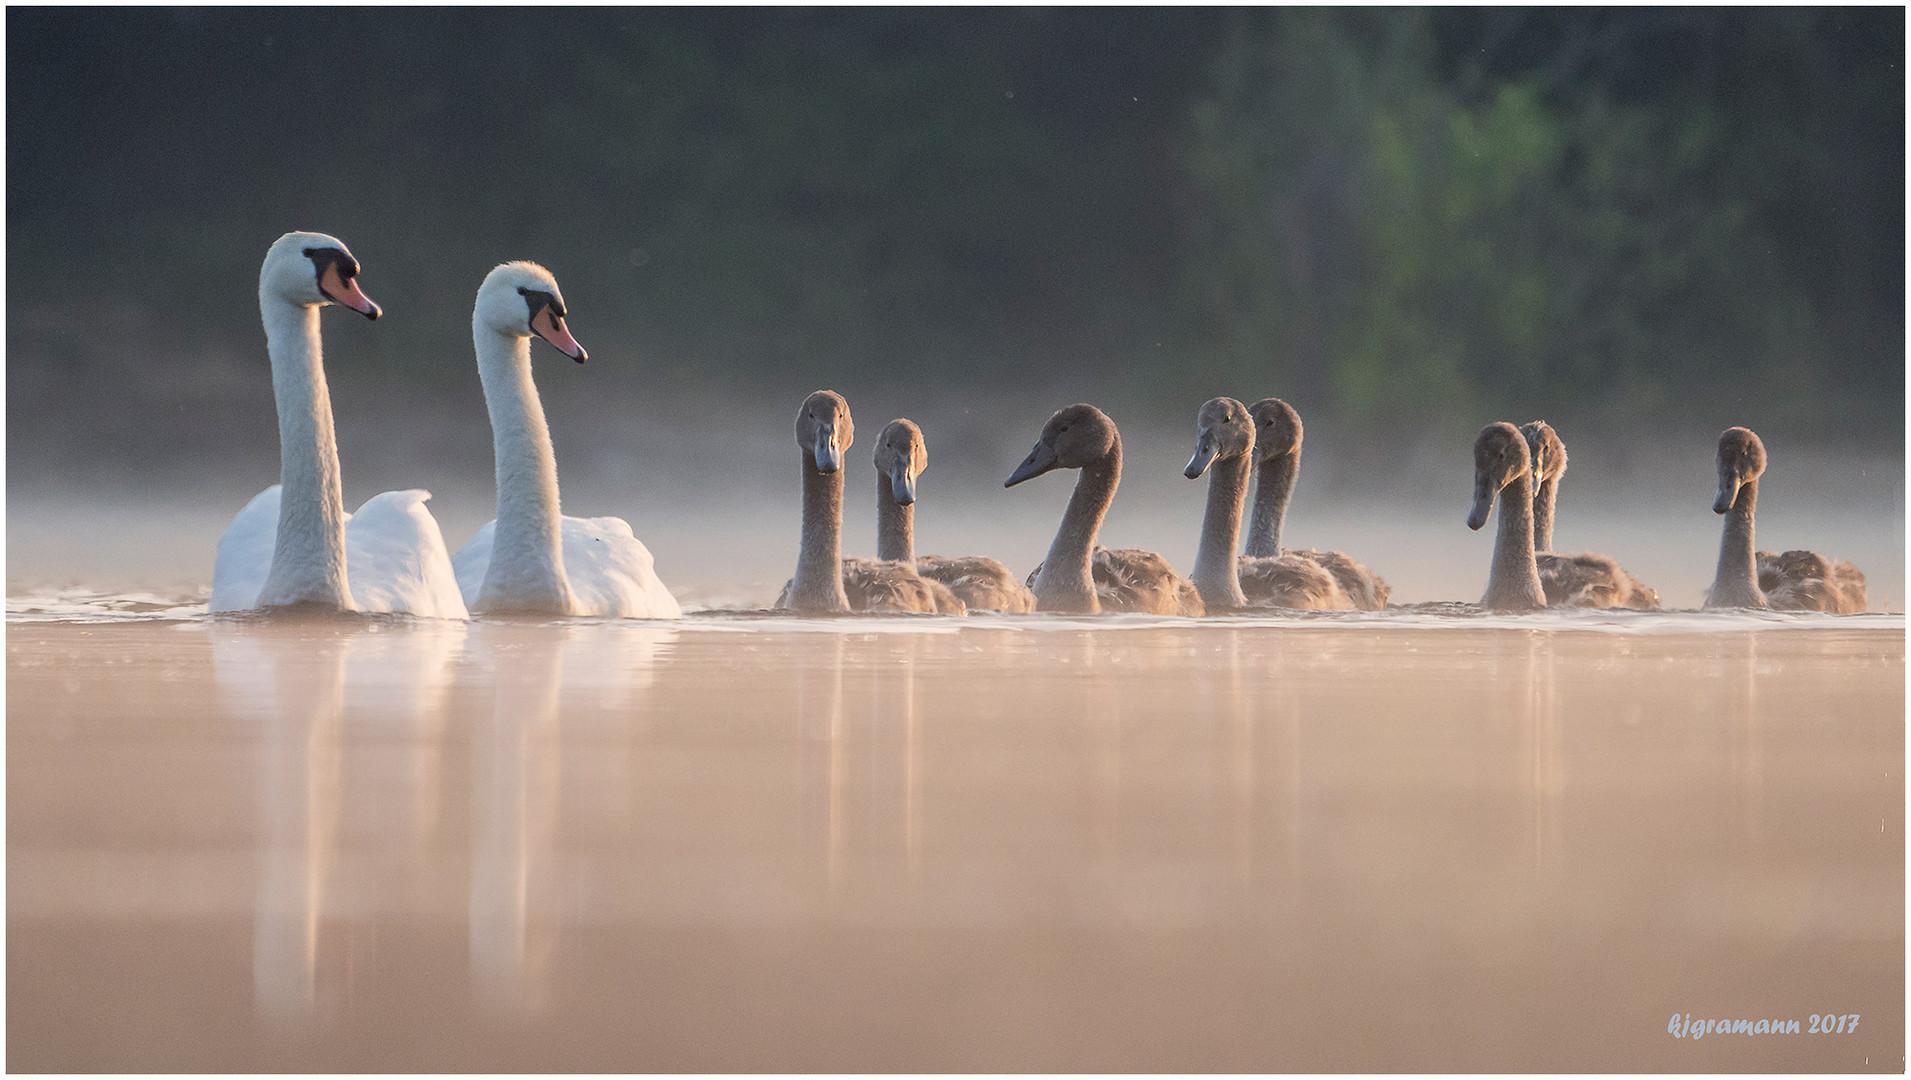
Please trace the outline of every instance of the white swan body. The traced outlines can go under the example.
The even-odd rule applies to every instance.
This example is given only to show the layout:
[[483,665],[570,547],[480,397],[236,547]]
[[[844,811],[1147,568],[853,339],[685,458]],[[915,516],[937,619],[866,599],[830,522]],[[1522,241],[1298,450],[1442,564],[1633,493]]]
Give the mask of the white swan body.
[[474,346],[493,433],[498,496],[497,513],[453,559],[458,587],[472,611],[643,618],[678,618],[682,608],[655,574],[653,557],[624,520],[608,517],[583,519],[561,515],[554,450],[530,367],[530,337],[535,333],[581,364],[587,355],[564,326],[565,307],[552,274],[535,264],[517,261],[494,268],[479,290],[473,317]]
[[[458,619],[468,616],[440,530],[425,505],[430,493],[421,489],[381,493],[364,503],[357,512],[345,515],[345,551],[352,608],[366,612],[399,613]],[[210,610],[217,612],[256,608],[271,568],[280,512],[281,485],[273,485],[256,496],[239,514],[220,541]]]
[[386,492],[367,501],[355,516],[344,512],[334,425],[320,349],[319,308],[337,302],[374,319],[381,313],[355,284],[359,265],[340,241],[322,233],[288,233],[272,245],[262,266],[259,295],[273,377],[281,443],[281,483],[265,489],[242,509],[221,539],[215,559],[210,610],[220,612],[310,604],[339,609],[467,619],[440,529],[424,505],[430,494],[421,490]]
[[[680,605],[655,574],[653,557],[623,519],[612,517],[584,519],[563,515],[560,520],[562,558],[572,598],[571,614],[585,616],[673,618],[681,616]],[[460,590],[474,607],[491,563],[496,520],[486,523],[453,560]]]

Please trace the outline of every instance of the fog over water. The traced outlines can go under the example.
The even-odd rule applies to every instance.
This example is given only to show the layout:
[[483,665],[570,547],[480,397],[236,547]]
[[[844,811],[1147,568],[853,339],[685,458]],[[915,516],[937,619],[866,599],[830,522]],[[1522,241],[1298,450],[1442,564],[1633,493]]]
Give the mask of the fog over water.
[[[844,553],[874,554],[874,439],[890,419],[907,416],[922,425],[929,452],[915,522],[920,553],[992,555],[1023,574],[1043,558],[1077,474],[1060,471],[1005,491],[1001,482],[1030,449],[1051,411],[1079,400],[1103,406],[1123,431],[1125,472],[1100,542],[1158,550],[1184,575],[1192,569],[1207,482],[1182,477],[1194,443],[1194,416],[1206,395],[1287,396],[1306,422],[1302,469],[1283,539],[1288,546],[1344,550],[1388,579],[1396,602],[1477,599],[1484,587],[1494,528],[1469,533],[1473,438],[1487,421],[1552,418],[1569,450],[1570,466],[1561,488],[1556,546],[1608,553],[1660,592],[1666,607],[1696,607],[1714,572],[1721,521],[1714,513],[1716,430],[1691,425],[1614,426],[1541,414],[1434,416],[1414,426],[1358,425],[1320,414],[1282,385],[1219,385],[1151,399],[1130,371],[1071,360],[1076,373],[1033,371],[1012,385],[997,377],[922,370],[905,355],[875,372],[849,365],[797,364],[769,379],[737,373],[723,355],[658,353],[593,325],[589,284],[567,289],[574,331],[592,353],[581,367],[534,341],[533,370],[552,431],[566,514],[623,516],[655,554],[660,576],[688,606],[767,606],[795,565],[800,499],[793,417],[808,390],[831,387],[847,396],[857,428],[847,459]],[[8,588],[73,582],[205,592],[217,539],[240,507],[278,477],[278,441],[270,372],[250,297],[219,318],[251,325],[252,344],[194,352],[176,326],[123,313],[75,330],[71,363],[9,368]],[[366,366],[365,352],[407,314],[366,270],[366,291],[389,307],[375,325],[331,308],[321,318],[348,510],[380,491],[422,486],[454,552],[495,512],[491,434],[466,328],[436,327],[436,349],[395,366]],[[1872,610],[1904,610],[1904,467],[1902,454],[1861,428],[1837,442],[1766,430],[1770,467],[1761,482],[1757,538],[1763,549],[1806,548],[1854,562],[1867,576]],[[1766,403],[1728,394],[1757,429]]]
[[[800,503],[793,419],[802,394],[641,392],[643,362],[598,353],[580,368],[539,346],[534,365],[553,430],[565,513],[625,517],[656,557],[659,574],[689,606],[766,606],[795,565]],[[278,475],[274,417],[262,355],[221,422],[200,426],[178,416],[116,427],[60,453],[16,453],[10,468],[8,591],[35,584],[87,583],[205,591],[218,538],[239,508]],[[817,379],[846,393],[856,421],[856,442],[846,456],[845,554],[875,552],[873,441],[887,420],[906,415],[922,424],[931,457],[919,483],[916,544],[921,553],[988,554],[1025,573],[1043,558],[1077,474],[1063,470],[1004,491],[1001,482],[1032,445],[1050,411],[1094,391],[1060,386],[1021,394],[954,395]],[[1399,440],[1319,421],[1308,424],[1301,475],[1283,538],[1288,546],[1345,550],[1388,579],[1396,602],[1477,599],[1484,586],[1494,527],[1468,532],[1474,428]],[[1713,512],[1715,431],[1667,432],[1650,444],[1562,426],[1571,462],[1561,489],[1556,547],[1609,553],[1659,592],[1666,607],[1697,607],[1715,569],[1721,521]],[[459,548],[494,511],[490,433],[473,374],[469,393],[437,401],[403,385],[334,384],[347,509],[382,490],[425,486],[450,549]],[[1867,575],[1871,610],[1904,610],[1903,461],[1856,449],[1795,445],[1773,438],[1760,494],[1757,539],[1764,549],[1806,548],[1854,562]],[[1158,550],[1184,575],[1192,569],[1207,482],[1180,474],[1193,448],[1196,400],[1107,406],[1124,433],[1124,473],[1100,542]],[[1252,401],[1264,388],[1227,388]]]

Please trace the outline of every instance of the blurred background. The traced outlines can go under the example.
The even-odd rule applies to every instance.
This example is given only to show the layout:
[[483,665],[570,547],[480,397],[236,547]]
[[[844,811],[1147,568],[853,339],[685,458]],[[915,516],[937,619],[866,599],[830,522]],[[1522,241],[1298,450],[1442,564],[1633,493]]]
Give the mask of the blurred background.
[[1395,582],[1397,600],[1477,598],[1492,540],[1465,530],[1473,436],[1487,421],[1549,419],[1570,448],[1557,542],[1612,553],[1679,607],[1696,604],[1717,556],[1712,450],[1723,426],[1758,429],[1772,458],[1760,505],[1759,542],[1854,559],[1872,580],[1872,607],[1903,610],[1905,13],[1900,9],[326,9],[8,9],[7,404],[8,580],[204,586],[219,531],[277,472],[276,429],[255,293],[267,245],[291,228],[332,232],[353,248],[384,320],[323,319],[349,507],[386,488],[425,486],[454,551],[491,514],[490,443],[468,332],[476,284],[497,261],[534,258],[556,273],[591,362],[580,369],[540,345],[535,354],[570,514],[626,516],[656,553],[663,579],[695,603],[766,603],[794,563],[798,496],[793,414],[809,389],[841,390],[857,415],[845,551],[874,549],[869,445],[888,418],[917,418],[931,447],[917,518],[921,551],[995,554],[1022,571],[1041,558],[1066,495],[1062,476],[999,490],[1051,411],[1078,399],[1102,405],[1123,428],[1128,469],[1103,542],[1156,547],[1184,571],[1192,565],[1203,491],[1180,477],[1204,398],[1284,396],[1305,416],[1309,438],[1287,542],[1345,549]]

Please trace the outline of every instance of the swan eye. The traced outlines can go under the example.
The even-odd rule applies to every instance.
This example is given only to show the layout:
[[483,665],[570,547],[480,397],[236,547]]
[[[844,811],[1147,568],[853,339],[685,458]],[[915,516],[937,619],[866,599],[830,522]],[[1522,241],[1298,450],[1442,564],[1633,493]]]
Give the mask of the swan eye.
[[1066,425],[1058,428],[1058,434],[1067,433],[1069,429]]

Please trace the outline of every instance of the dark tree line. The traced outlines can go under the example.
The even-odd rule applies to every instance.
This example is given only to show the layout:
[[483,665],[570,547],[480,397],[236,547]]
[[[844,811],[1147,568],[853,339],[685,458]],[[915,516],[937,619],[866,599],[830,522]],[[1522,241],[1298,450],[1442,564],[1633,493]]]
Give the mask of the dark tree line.
[[652,381],[687,391],[733,381],[807,389],[816,379],[900,365],[932,388],[1029,375],[1117,396],[1281,393],[1344,420],[1430,423],[1502,412],[1719,423],[1757,404],[1761,421],[1820,431],[1856,421],[1903,439],[1903,12],[1883,9],[1148,9],[126,10],[8,9],[9,420],[23,438],[74,389],[48,372],[146,362],[108,340],[74,340],[71,316],[93,307],[147,313],[181,355],[258,348],[250,312],[259,253],[287,227],[323,228],[348,239],[397,318],[340,365],[372,364],[427,384],[468,378],[469,297],[487,267],[505,257],[538,257],[557,270],[595,353],[607,342],[659,361]]

